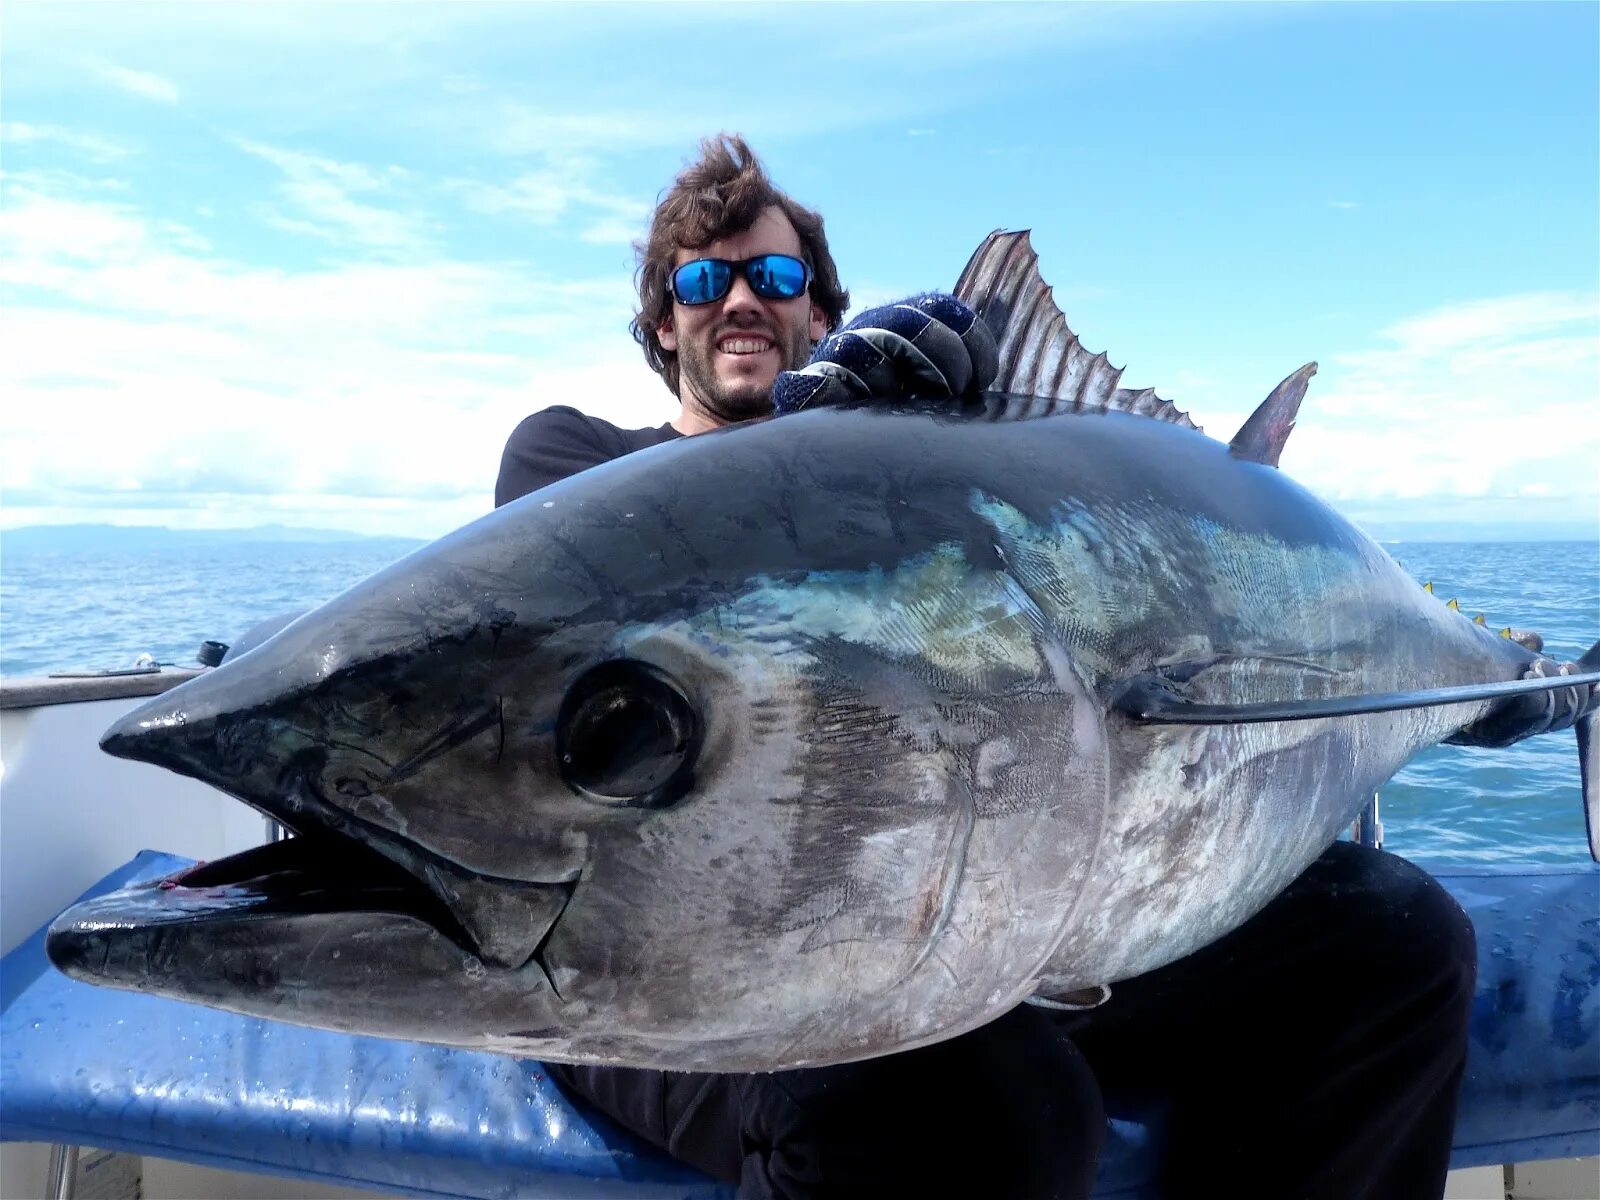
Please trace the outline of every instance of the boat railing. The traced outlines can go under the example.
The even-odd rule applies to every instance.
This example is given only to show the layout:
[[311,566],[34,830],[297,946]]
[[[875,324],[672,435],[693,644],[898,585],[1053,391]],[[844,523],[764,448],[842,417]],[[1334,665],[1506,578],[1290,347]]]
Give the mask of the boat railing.
[[0,710],[23,709],[92,701],[140,698],[160,694],[202,673],[206,668],[192,667],[150,666],[115,670],[75,673],[65,672],[42,676],[0,678]]

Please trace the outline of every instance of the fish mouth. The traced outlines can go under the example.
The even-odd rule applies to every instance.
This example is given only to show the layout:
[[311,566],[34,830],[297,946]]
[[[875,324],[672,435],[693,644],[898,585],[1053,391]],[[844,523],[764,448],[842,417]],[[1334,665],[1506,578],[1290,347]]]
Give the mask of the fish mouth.
[[442,891],[358,840],[321,831],[258,846],[220,859],[198,863],[166,877],[80,902],[60,915],[49,929],[45,947],[52,962],[67,974],[94,982],[163,990],[161,976],[186,940],[214,946],[220,937],[236,950],[257,957],[277,954],[330,921],[357,937],[370,932],[393,944],[450,948],[453,956],[481,968],[496,966],[536,974],[554,995],[556,990],[541,955],[578,883],[521,885],[521,890],[537,889],[534,922],[521,930],[521,945],[532,947],[522,962],[507,963]]
[[201,862],[146,886],[160,892],[167,906],[187,913],[193,919],[247,920],[258,916],[346,912],[384,913],[420,921],[469,952],[477,949],[467,931],[445,903],[396,864],[352,840],[326,835],[289,837],[219,859]]
[[179,910],[187,921],[256,921],[342,912],[409,920],[487,966],[514,969],[533,967],[551,976],[538,957],[578,886],[579,864],[553,868],[542,878],[505,878],[480,873],[406,837],[404,833],[334,802],[321,787],[326,762],[320,750],[301,750],[278,759],[261,749],[272,741],[261,732],[275,719],[270,711],[237,718],[151,712],[150,705],[122,717],[101,739],[102,748],[113,755],[163,766],[215,786],[295,832],[296,836],[208,863],[160,883],[165,906],[158,912],[146,896],[140,920],[166,922]]

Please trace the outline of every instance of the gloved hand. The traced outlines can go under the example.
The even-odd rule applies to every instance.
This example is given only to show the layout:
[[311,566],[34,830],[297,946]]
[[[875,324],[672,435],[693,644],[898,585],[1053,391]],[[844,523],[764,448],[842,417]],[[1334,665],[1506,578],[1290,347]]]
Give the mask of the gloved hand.
[[806,368],[778,373],[772,392],[773,409],[780,415],[806,408],[879,397],[903,397],[910,394],[945,397],[975,394],[993,380],[998,365],[995,339],[986,324],[966,305],[948,294],[930,293],[866,311],[819,344]]
[[[1562,688],[1508,697],[1495,703],[1488,713],[1446,740],[1452,744],[1498,748],[1508,746],[1527,737],[1567,728],[1595,712],[1600,705],[1597,684],[1585,683]],[[1576,664],[1563,664],[1542,657],[1534,661],[1523,673],[1523,679],[1580,675],[1595,669],[1586,656]]]

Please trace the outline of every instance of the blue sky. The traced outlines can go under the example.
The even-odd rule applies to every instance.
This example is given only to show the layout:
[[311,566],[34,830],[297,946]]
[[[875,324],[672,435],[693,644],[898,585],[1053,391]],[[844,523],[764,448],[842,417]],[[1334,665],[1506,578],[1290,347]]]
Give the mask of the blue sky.
[[1600,509],[1600,24],[1594,4],[567,6],[525,4],[7,4],[0,119],[1,525],[80,520],[220,527],[268,522],[437,535],[487,510],[503,438],[527,411],[567,402],[628,425],[659,424],[676,409],[627,336],[633,251],[655,198],[707,133],[743,131],[782,187],[824,213],[841,271],[860,306],[951,283],[982,236],[995,227],[1032,227],[1043,269],[1079,337],[1225,438],[1279,379],[1309,359],[1322,365],[1282,466],[1358,520],[1595,529]]

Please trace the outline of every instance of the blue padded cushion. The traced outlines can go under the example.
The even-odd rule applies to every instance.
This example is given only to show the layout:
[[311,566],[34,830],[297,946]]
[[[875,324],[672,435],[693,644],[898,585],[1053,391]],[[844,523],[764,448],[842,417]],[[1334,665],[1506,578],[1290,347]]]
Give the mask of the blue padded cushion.
[[[535,1061],[291,1027],[158,998],[76,984],[47,966],[42,930],[0,963],[0,1139],[94,1145],[239,1170],[272,1173],[401,1194],[488,1198],[536,1195],[710,1198],[733,1194],[567,1101]],[[1452,1165],[1465,1166],[1600,1153],[1600,866],[1453,872],[1439,876],[1473,916],[1478,932],[1481,972]],[[1110,1123],[1096,1194],[1104,1200],[1147,1198],[1160,1123],[1118,1113]],[[189,860],[146,851],[85,893],[91,895],[180,870]]]
[[[4,1011],[0,1019],[0,1138],[100,1146],[237,1170],[270,1173],[406,1195],[493,1198],[550,1194],[578,1197],[722,1198],[734,1193],[570,1104],[535,1061],[293,1027],[146,995],[99,988],[71,981],[47,964],[41,932],[0,961]],[[145,851],[91,888],[88,896],[176,872],[191,860]]]

